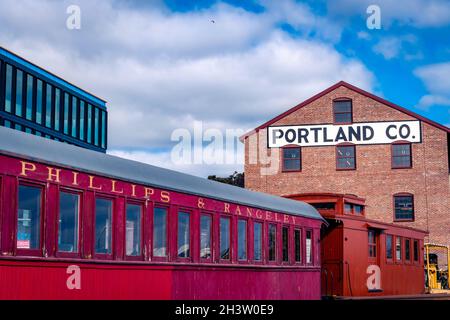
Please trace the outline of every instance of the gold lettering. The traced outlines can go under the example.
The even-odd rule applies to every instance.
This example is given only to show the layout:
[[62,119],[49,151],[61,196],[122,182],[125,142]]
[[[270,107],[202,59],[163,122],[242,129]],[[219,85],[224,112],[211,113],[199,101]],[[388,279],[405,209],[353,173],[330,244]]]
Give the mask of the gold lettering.
[[275,214],[275,221],[278,221],[276,222],[281,221],[278,219],[278,215],[276,212]]
[[224,203],[224,212],[226,213],[230,213],[230,204],[228,203]]
[[121,191],[116,190],[116,185],[117,181],[113,180],[111,180],[112,182],[112,192],[116,193],[123,194],[124,190],[123,192],[123,188]]
[[145,188],[145,193],[144,197],[148,199],[150,198],[150,196],[154,194],[154,189],[146,187]]
[[294,224],[296,224],[296,217],[292,216],[293,225]]
[[73,180],[72,185],[78,185],[78,172],[72,172],[73,176]]
[[136,185],[133,184],[131,185],[132,189],[132,196],[135,197],[136,197]]
[[53,181],[53,178],[55,178],[54,182],[60,183],[60,175],[61,169],[56,169],[51,167],[47,167],[48,171],[48,176],[47,181]]
[[289,215],[284,214],[283,217],[284,218],[283,221],[285,223],[289,223]]
[[246,211],[247,211],[247,215],[250,217],[253,217],[253,209],[251,208],[247,208]]
[[241,211],[239,206],[236,206],[235,214],[241,215]]
[[261,210],[257,209],[256,212],[256,214],[255,214],[257,218],[262,219],[262,215]]
[[93,183],[94,181],[94,176],[89,175],[89,188],[96,190],[102,190],[102,186],[96,187],[95,187]]
[[166,202],[170,202],[170,193],[166,191],[161,191],[161,201]]
[[272,216],[270,212],[268,211],[266,211],[266,214],[265,219],[267,220],[271,220],[272,218]]
[[26,171],[36,171],[36,167],[33,163],[21,161],[22,167],[21,174],[19,175],[26,176],[27,176]]

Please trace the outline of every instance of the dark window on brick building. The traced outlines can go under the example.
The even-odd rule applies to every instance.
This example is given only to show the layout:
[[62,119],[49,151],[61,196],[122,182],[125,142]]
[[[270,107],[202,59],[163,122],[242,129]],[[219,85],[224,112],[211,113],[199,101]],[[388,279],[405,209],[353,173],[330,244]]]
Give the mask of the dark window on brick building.
[[301,148],[299,147],[286,147],[282,149],[282,157],[283,157],[282,161],[283,171],[301,171]]
[[399,221],[410,221],[414,220],[414,206],[413,195],[407,194],[397,194],[399,195],[394,195],[394,220]]
[[400,143],[398,144],[393,144],[392,147],[392,168],[411,168],[412,166],[412,161],[411,144],[409,143]]
[[350,100],[335,100],[337,101],[333,101],[334,123],[337,124],[345,124],[352,123],[352,101]]
[[336,168],[339,170],[351,170],[356,169],[356,157],[355,146],[350,145],[347,145],[343,146],[337,146],[336,149]]

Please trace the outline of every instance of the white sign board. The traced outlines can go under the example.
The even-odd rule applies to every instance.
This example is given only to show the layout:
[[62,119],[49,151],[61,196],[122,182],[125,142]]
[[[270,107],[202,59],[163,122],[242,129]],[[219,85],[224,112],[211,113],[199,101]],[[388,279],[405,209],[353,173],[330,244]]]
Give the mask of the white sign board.
[[346,125],[335,125],[331,124],[317,125],[285,126],[270,126],[268,129],[268,148],[282,147],[288,145],[311,146],[329,146],[347,142],[348,143],[368,145],[371,144],[389,144],[396,141],[405,141],[413,143],[421,143],[421,128],[420,121],[399,121],[395,122],[379,122],[357,123]]

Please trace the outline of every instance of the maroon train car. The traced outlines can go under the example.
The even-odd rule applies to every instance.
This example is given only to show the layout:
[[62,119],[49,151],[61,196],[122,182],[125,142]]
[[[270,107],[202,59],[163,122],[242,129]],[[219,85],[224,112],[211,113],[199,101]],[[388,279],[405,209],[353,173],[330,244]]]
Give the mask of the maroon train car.
[[360,297],[402,295],[416,295],[424,293],[424,265],[423,258],[424,254],[423,245],[427,232],[395,224],[385,223],[365,218],[364,214],[365,200],[353,195],[320,193],[316,194],[305,194],[289,196],[290,198],[304,201],[313,205],[330,224],[322,230],[321,239],[322,281],[322,296]]
[[255,192],[80,148],[0,127],[0,299],[320,299],[320,229],[325,222],[316,209],[305,203]]

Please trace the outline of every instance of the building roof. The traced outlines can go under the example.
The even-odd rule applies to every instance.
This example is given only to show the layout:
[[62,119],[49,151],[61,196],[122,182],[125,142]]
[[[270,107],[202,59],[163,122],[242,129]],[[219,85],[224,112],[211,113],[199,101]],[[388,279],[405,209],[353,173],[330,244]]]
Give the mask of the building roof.
[[56,75],[44,69],[14,53],[0,46],[0,55],[9,60],[18,64],[28,72],[31,72],[43,77],[44,80],[52,82],[61,86],[69,89],[75,93],[97,104],[102,107],[106,108],[106,101],[92,94],[85,90],[78,87]]
[[150,165],[114,156],[93,151],[29,134],[0,126],[0,154],[25,158],[34,161],[91,173],[98,175],[178,192],[191,194],[195,195],[276,212],[285,213],[325,221],[315,208],[303,202],[252,191],[190,175]]
[[267,127],[290,114],[305,106],[327,94],[342,86],[347,88],[372,99],[395,109],[408,115],[449,133],[450,133],[450,128],[429,119],[402,107],[395,104],[375,95],[357,87],[348,83],[344,81],[341,81],[315,95],[295,106],[283,113],[275,117],[240,137],[240,140],[243,141],[247,137],[258,131]]

